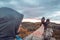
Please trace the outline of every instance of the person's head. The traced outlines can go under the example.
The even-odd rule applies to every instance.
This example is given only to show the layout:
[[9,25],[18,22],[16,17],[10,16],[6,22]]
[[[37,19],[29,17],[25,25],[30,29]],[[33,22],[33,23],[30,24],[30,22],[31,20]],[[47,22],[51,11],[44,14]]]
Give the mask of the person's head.
[[42,17],[41,20],[42,23],[46,22],[45,21],[45,17]]
[[46,23],[50,23],[50,19],[48,19],[47,18]]

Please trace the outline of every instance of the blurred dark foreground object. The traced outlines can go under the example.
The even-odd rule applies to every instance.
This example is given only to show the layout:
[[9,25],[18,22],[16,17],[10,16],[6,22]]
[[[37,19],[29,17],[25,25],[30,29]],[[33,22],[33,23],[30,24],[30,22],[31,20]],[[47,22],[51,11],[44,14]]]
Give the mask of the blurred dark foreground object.
[[14,40],[16,36],[18,33],[17,31],[21,22],[23,18],[23,15],[14,10],[10,8],[5,7],[1,7],[3,8],[0,8],[0,40]]

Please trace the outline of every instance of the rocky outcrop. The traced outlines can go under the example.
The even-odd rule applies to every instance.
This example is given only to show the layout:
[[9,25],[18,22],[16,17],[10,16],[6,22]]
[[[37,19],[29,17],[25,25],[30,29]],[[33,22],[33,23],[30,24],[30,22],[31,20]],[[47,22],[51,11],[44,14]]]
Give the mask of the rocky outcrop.
[[[19,35],[23,38],[30,34],[36,30],[40,27],[40,22],[34,23],[27,22],[23,22],[22,25],[21,29],[22,27],[21,32]],[[60,24],[52,23],[50,24],[54,26],[52,26],[54,32],[53,33],[53,37],[54,37],[58,40],[60,40]]]

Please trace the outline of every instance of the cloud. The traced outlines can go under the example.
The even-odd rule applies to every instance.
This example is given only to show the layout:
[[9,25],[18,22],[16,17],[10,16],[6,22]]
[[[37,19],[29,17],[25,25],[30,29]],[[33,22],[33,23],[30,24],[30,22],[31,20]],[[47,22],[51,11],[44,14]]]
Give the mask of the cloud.
[[5,4],[2,2],[0,2],[0,6],[3,6]]
[[25,1],[25,3],[33,6],[37,5],[35,6],[39,5],[38,1],[36,0],[23,0],[24,3]]
[[55,11],[52,15],[53,17],[60,16],[60,11]]
[[44,17],[49,18],[53,20],[60,20],[59,18],[60,16],[60,0],[0,0],[0,7],[9,7],[16,10],[17,11],[25,15],[24,18],[40,18],[44,16]]
[[50,18],[60,16],[60,11],[53,11],[53,13],[52,11],[50,15],[48,15],[46,16]]

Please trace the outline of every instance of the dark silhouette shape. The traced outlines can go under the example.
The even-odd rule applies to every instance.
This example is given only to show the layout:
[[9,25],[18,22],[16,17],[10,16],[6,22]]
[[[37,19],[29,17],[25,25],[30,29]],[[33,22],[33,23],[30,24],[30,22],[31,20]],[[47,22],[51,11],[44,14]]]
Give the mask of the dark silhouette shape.
[[18,34],[17,31],[21,22],[23,18],[23,15],[14,10],[10,8],[5,7],[1,7],[3,8],[0,8],[0,40],[14,40],[17,34]]
[[45,17],[43,17],[41,18],[41,22],[40,26],[43,24],[45,27]]

